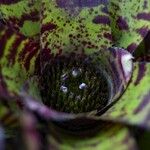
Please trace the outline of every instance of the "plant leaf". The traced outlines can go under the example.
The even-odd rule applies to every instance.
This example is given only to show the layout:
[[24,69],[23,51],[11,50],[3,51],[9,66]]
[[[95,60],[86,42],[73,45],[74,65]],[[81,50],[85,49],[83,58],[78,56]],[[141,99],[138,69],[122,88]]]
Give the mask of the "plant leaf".
[[[109,123],[107,123],[99,126],[100,129],[98,129],[94,132],[88,135],[84,134],[86,135],[79,134],[75,135],[70,134],[65,131],[61,132],[61,131],[57,129],[57,131],[55,134],[55,136],[51,136],[52,134],[49,137],[50,148],[55,150],[56,149],[67,150],[71,150],[75,149],[80,150],[90,150],[92,149],[97,150],[101,149],[106,150],[112,149],[110,148],[115,147],[115,149],[120,150],[137,149],[136,144],[136,143],[134,140],[127,127],[113,124]],[[116,146],[117,144],[117,148]]]
[[40,1],[38,0],[33,0],[35,1],[30,0],[26,1],[27,0],[22,0],[20,1],[1,1],[0,4],[0,10],[1,18],[4,22],[7,25],[12,29],[20,32],[24,35],[28,37],[30,37],[35,38],[35,37],[39,39],[40,27],[39,17],[40,5]]
[[114,38],[115,42],[114,44],[118,46],[118,47],[122,47],[129,50],[131,52],[133,52],[137,47],[143,39],[147,34],[150,29],[150,11],[149,13],[150,7],[150,1],[148,0],[140,0],[142,1],[130,0],[125,1],[123,0],[118,1],[114,0],[110,0],[112,1],[109,1],[109,7],[111,22],[112,34]]
[[106,112],[102,116],[103,119],[116,121],[117,122],[121,122],[126,124],[135,125],[144,128],[150,129],[150,84],[149,86],[150,80],[149,76],[150,74],[150,63],[140,62],[136,62],[134,65],[135,70],[134,68],[133,76],[129,85],[127,89],[120,99]]
[[76,51],[77,52],[83,52],[90,54],[102,48],[107,48],[111,46],[112,44],[111,32],[109,15],[108,14],[107,7],[108,1],[95,0],[91,1],[84,1],[86,2],[71,0],[65,2],[61,0],[43,0],[42,6],[41,21],[42,22],[41,27],[41,45],[43,49],[50,49],[51,53],[56,53],[61,51],[65,52],[67,51],[72,52]]
[[[1,25],[0,28],[0,80],[1,78],[0,87],[0,94],[6,95],[9,94],[13,94],[18,93],[23,83],[28,77],[34,73],[35,69],[36,57],[38,56],[39,48],[39,44],[28,38],[28,39],[24,37],[24,36],[14,32],[12,30]],[[6,92],[9,91],[9,93]]]
[[133,55],[134,55],[136,61],[143,61],[150,62],[150,45],[149,40],[150,42],[150,32],[148,32],[147,36],[146,36],[135,51]]

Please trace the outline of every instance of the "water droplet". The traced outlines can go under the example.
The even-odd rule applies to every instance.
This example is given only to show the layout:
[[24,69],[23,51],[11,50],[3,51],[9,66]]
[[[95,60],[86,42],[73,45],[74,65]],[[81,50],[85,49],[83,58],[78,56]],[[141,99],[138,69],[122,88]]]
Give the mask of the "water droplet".
[[73,69],[72,74],[73,77],[78,77],[76,76],[80,75],[81,71],[81,69]]
[[87,88],[87,85],[84,83],[83,83],[79,85],[79,89],[83,89]]
[[68,92],[68,88],[65,86],[61,86],[60,89],[62,92],[67,93]]

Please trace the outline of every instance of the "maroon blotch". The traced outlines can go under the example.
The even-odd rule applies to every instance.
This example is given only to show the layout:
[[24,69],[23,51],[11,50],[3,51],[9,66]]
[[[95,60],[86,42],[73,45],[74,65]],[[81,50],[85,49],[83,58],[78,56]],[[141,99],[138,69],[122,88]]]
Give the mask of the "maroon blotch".
[[7,25],[11,26],[12,27],[16,30],[19,30],[19,27],[22,27],[25,21],[30,21],[31,20],[33,22],[39,21],[39,13],[36,9],[35,11],[33,11],[29,14],[24,13],[21,17],[22,18],[11,17],[7,18],[9,19],[5,21]]
[[13,33],[12,30],[8,29],[6,29],[4,34],[0,39],[0,59],[2,57],[5,49],[5,46],[7,42],[8,39],[9,41],[9,39]]
[[41,61],[41,57],[40,53],[39,53],[36,58],[35,63],[35,67],[34,74],[37,75],[38,73],[38,76],[41,72],[41,63],[40,65]]
[[21,1],[19,0],[0,0],[0,4],[8,4],[6,5],[13,4]]
[[41,31],[43,34],[46,30],[47,31],[53,30],[57,28],[57,25],[56,25],[52,23],[48,23],[43,25],[42,26]]
[[81,8],[86,7],[95,7],[102,4],[105,5],[109,4],[108,3],[108,0],[83,0],[85,1],[81,0],[66,0],[68,1],[60,0],[56,0],[57,5],[61,8],[65,8],[69,7],[67,8],[72,7],[74,8],[79,7]]
[[1,97],[5,96],[4,97],[8,94],[7,91],[7,86],[2,75],[1,70],[1,65],[0,67],[0,97],[3,96]]
[[51,56],[51,51],[46,45],[44,49],[42,49],[41,58],[41,63],[43,63],[43,64],[48,61],[50,60]]
[[112,34],[108,33],[104,33],[103,36],[109,40],[112,41],[113,37],[112,39]]
[[107,13],[105,14],[109,14],[108,9],[106,6],[102,8],[102,12]]
[[129,29],[128,25],[126,21],[123,17],[119,17],[117,20],[117,23],[119,30],[128,30]]
[[36,46],[38,47],[33,47],[32,51],[31,49],[30,52],[25,61],[24,66],[26,70],[29,70],[30,62],[33,57],[34,56],[35,56],[38,51],[40,48],[41,47]]
[[138,85],[144,76],[146,71],[146,63],[139,63],[138,69],[139,67],[138,72],[138,73],[136,81],[134,83],[135,86]]
[[110,18],[108,16],[104,16],[100,15],[98,16],[97,16],[93,19],[93,23],[97,24],[101,24],[108,25],[110,24]]
[[18,46],[19,46],[24,39],[24,37],[22,36],[17,36],[17,37],[12,45],[11,49],[9,50],[10,52],[8,55],[8,60],[11,62],[12,66],[15,62],[16,55]]
[[150,55],[150,30],[144,39],[145,47],[146,54],[149,53]]
[[137,47],[137,44],[135,43],[131,43],[127,48],[127,50],[131,53],[133,53]]
[[149,31],[148,27],[142,27],[144,28],[137,29],[137,32],[144,38],[148,32]]
[[36,9],[35,11],[30,12],[30,14],[23,14],[21,17],[21,19],[19,19],[19,25],[22,26],[24,22],[24,21],[31,20],[34,22],[39,21],[39,13]]
[[150,13],[142,12],[144,13],[141,13],[137,14],[137,19],[147,20],[150,21]]
[[134,114],[137,114],[141,112],[148,104],[149,102],[150,104],[150,90],[144,97],[141,101],[141,102],[137,108],[136,110],[135,108]]
[[136,61],[143,61],[150,62],[150,55],[148,54],[144,55],[143,55],[136,58]]
[[29,40],[25,45],[23,50],[22,51],[19,55],[19,60],[22,61],[25,57],[27,54],[28,53],[30,53],[34,48],[35,47],[36,47],[40,44],[36,42],[34,42],[31,40]]

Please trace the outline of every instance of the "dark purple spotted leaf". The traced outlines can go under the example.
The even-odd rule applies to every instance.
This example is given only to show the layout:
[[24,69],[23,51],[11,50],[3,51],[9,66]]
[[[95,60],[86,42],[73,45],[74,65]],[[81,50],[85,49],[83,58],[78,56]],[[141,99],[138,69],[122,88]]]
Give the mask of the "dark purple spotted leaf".
[[[27,39],[23,36],[19,34],[13,33],[11,29],[1,26],[1,61],[1,65],[4,67],[1,67],[1,91],[0,95],[2,101],[2,98],[10,99],[12,98],[8,96],[13,96],[14,101],[17,94],[18,95],[24,82],[31,76],[35,73],[36,68],[35,67],[36,61],[34,62],[33,60],[37,60],[38,56],[38,52],[39,48],[37,43],[33,42],[31,39]],[[20,101],[19,97],[17,98],[19,102],[15,104],[9,103],[8,111],[7,109],[6,113],[11,110],[17,112],[21,111],[21,105],[19,108],[19,103],[22,102],[24,108],[26,107],[34,112],[38,112],[43,119],[47,120],[51,119],[58,120],[64,119],[63,114],[54,111],[43,105],[43,106],[37,102],[29,100],[29,102],[26,96],[22,99],[26,101]],[[38,137],[38,131],[36,134],[36,129],[33,128],[34,124],[32,116],[28,115],[21,118],[25,121],[23,124],[23,134],[27,145],[29,148],[33,146],[33,148],[37,146],[37,143],[40,144]],[[108,68],[109,66],[108,73],[110,74],[114,72],[111,69],[108,64],[111,64],[115,66],[116,63],[120,61],[122,57],[127,56],[129,55],[131,59],[131,57],[128,53],[120,49],[115,48],[113,53],[112,54],[112,50],[105,54],[111,56],[112,58],[108,60],[109,56],[106,60]],[[9,138],[7,141],[11,141],[10,146],[14,145],[18,142],[20,143],[18,138],[17,138],[21,131],[20,132],[20,128],[16,134],[14,134],[14,131],[16,131],[16,127],[14,127],[13,130],[8,130],[7,134]],[[126,81],[127,83],[131,74],[127,72],[128,76],[123,76],[127,74],[123,72],[116,68],[116,72],[118,72],[122,73],[122,77],[118,80],[120,83],[120,87],[123,87],[119,90],[126,87]],[[10,121],[12,120],[11,125],[12,127],[14,123],[18,125],[18,118],[16,118],[17,120],[13,120],[13,117]],[[5,130],[9,129],[6,124],[10,122],[8,121],[6,117],[6,123],[3,120],[4,124],[2,125],[6,128]],[[33,85],[32,87],[36,95],[36,87],[35,89]],[[29,136],[33,140],[30,144]],[[33,63],[32,65],[27,60],[31,60]],[[69,116],[67,113],[66,118],[67,120]],[[3,119],[4,114],[2,114],[1,119]],[[6,141],[6,146],[9,147],[9,143],[8,145]],[[27,120],[29,119],[30,120],[26,122],[26,118]],[[125,136],[123,133],[119,133],[124,135],[121,136]],[[116,58],[116,60],[113,60],[113,58]],[[10,117],[12,117],[12,114],[10,114]],[[104,61],[100,60],[102,61],[100,62],[106,62]],[[34,104],[37,103],[37,105]],[[116,134],[116,132],[113,133]],[[31,92],[32,94],[32,89]],[[1,110],[2,112],[2,107]]]
[[42,49],[47,50],[47,49],[51,51],[51,53],[55,53],[63,51],[67,52],[71,51],[90,53],[90,54],[99,50],[100,49],[108,48],[112,45],[112,41],[110,24],[110,20],[107,9],[108,1],[94,0],[93,1],[89,0],[83,1],[84,2],[77,0],[70,0],[65,2],[61,0],[54,0],[50,1],[48,0],[44,0],[42,4],[41,19],[41,43]]
[[19,31],[20,32],[24,35],[28,37],[30,37],[34,38],[39,39],[40,27],[39,17],[40,5],[40,1],[38,0],[1,0],[0,3],[0,19],[4,21],[2,22],[5,24],[15,31]]
[[[103,110],[117,100],[126,88],[130,79],[132,72],[132,58],[131,54],[124,50],[120,48],[113,47],[106,51],[105,48],[103,51],[89,56],[73,54],[68,56],[69,55],[51,56],[50,58],[52,61],[47,62],[44,66],[40,75],[34,76],[24,83],[21,94],[24,104],[32,111],[37,113],[41,117],[47,120],[62,121],[66,122],[67,121],[90,118],[98,118],[94,115],[100,115]],[[73,84],[72,82],[77,83]],[[77,66],[76,61],[78,64]]]
[[[123,125],[118,125],[106,123],[96,135],[91,138],[87,136],[86,138],[76,137],[72,135],[68,135],[66,130],[62,135],[58,130],[53,136],[53,126],[57,126],[75,131],[82,130],[88,130],[92,131],[90,127],[94,127],[100,120],[118,122],[145,128],[149,130],[149,67],[149,63],[141,64],[135,64],[133,77],[128,88],[127,88],[132,72],[132,57],[129,53],[118,47],[124,47],[128,51],[133,52],[146,35],[149,29],[149,1],[136,2],[132,1],[130,3],[123,1],[118,2],[105,0],[88,0],[84,1],[76,0],[69,0],[66,2],[62,0],[42,0],[42,4],[38,1],[12,1],[7,0],[0,2],[1,21],[0,32],[0,100],[2,104],[0,115],[0,120],[5,114],[10,111],[9,115],[16,114],[20,117],[21,126],[14,130],[8,130],[6,122],[1,120],[4,131],[10,136],[10,144],[16,145],[20,142],[18,134],[23,136],[28,149],[40,149],[44,144],[44,148],[55,149],[74,149],[72,148],[83,149],[100,148],[109,149],[114,146],[118,145],[117,149],[136,149],[136,144],[128,128]],[[9,101],[13,100],[13,103],[3,104],[2,99]],[[40,43],[34,41],[34,39],[40,39]],[[52,132],[48,132],[48,128],[52,128]],[[107,112],[104,111],[114,104]],[[50,125],[52,120],[55,125]],[[18,131],[15,135],[13,131]],[[113,142],[108,142],[109,138]],[[112,48],[112,45],[118,46]],[[9,123],[9,119],[5,121]],[[18,121],[14,122],[18,125]],[[138,91],[135,95],[136,90]]]
[[0,93],[5,96],[8,95],[13,95],[17,94],[20,90],[22,86],[24,81],[35,72],[35,66],[37,58],[39,51],[39,43],[34,41],[30,39],[25,38],[23,35],[15,33],[12,29],[5,27],[2,24],[0,27],[0,82]]
[[102,114],[102,118],[110,120],[112,120],[128,124],[136,125],[137,126],[141,126],[139,127],[150,129],[150,84],[149,86],[150,80],[150,65],[149,63],[141,62],[142,63],[138,62],[134,64],[134,69],[133,76],[129,85],[127,89],[123,95],[116,104],[109,109],[103,116]]
[[109,4],[109,9],[111,21],[111,29],[114,40],[116,45],[124,48],[129,50],[127,51],[133,52],[138,46],[143,39],[147,34],[150,29],[150,1],[148,0],[142,0],[137,2],[137,1],[132,0],[128,1],[122,0],[118,1],[114,0],[111,0]]

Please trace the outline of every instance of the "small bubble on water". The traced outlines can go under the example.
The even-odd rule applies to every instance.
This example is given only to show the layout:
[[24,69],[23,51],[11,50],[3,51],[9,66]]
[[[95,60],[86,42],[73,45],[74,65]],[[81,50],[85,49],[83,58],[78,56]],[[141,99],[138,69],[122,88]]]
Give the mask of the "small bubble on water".
[[79,85],[79,89],[83,89],[87,88],[87,85],[84,83],[83,83]]
[[65,93],[69,92],[68,91],[68,88],[67,87],[62,85],[60,88],[61,91]]
[[73,77],[78,77],[76,76],[80,75],[81,71],[81,69],[73,69],[72,74]]

